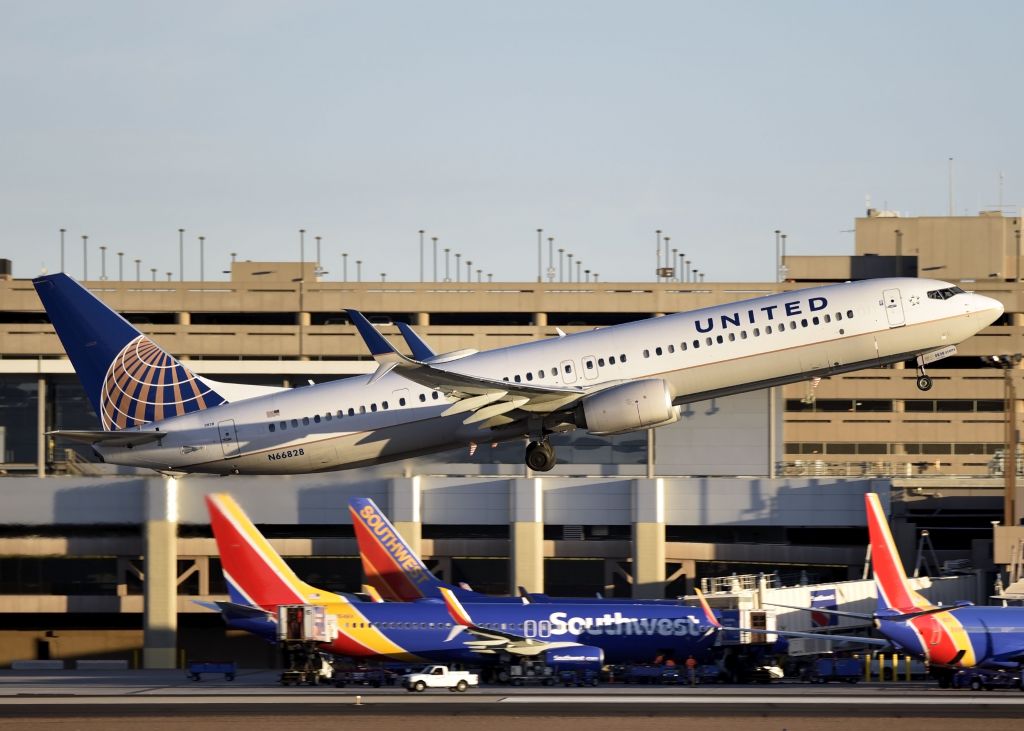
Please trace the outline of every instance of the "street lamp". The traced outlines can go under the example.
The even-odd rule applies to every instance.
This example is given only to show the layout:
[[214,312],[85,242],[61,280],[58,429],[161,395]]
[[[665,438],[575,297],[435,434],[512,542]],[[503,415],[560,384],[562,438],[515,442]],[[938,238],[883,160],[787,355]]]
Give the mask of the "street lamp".
[[357,270],[357,282],[361,282],[361,270],[362,260],[356,260]]
[[775,238],[775,245],[776,249],[775,258],[775,270],[776,282],[780,282],[781,266],[781,259],[780,238],[781,230],[774,230]]
[[456,262],[456,282],[460,281],[461,265],[461,256],[460,252],[455,254]]
[[[63,228],[59,229],[60,233],[60,271],[63,272],[65,268],[65,241],[64,237],[66,229]],[[1019,231],[1018,233],[1018,250],[1019,248]]]
[[321,236],[315,236],[316,246],[316,260],[315,275],[319,276],[321,269]]
[[139,282],[141,281],[141,259],[137,257],[134,261],[136,268],[136,281]]
[[343,265],[343,281],[347,283],[347,261],[348,253],[342,253]]
[[662,232],[660,229],[656,231],[656,281],[660,281],[660,274],[659,270],[661,266],[661,236]]
[[450,248],[444,248],[445,258],[445,282],[450,282]]
[[87,245],[88,235],[82,235],[83,247],[83,281],[86,281],[88,278],[88,269],[87,265],[88,261],[87,256]]
[[185,229],[183,228],[178,228],[179,236],[179,281],[183,281],[183,262],[184,258],[183,251],[183,236]]
[[559,266],[558,268],[559,282],[564,282],[563,276],[564,248],[558,248],[559,256]]
[[156,276],[157,268],[155,267],[151,267],[151,277],[153,282],[156,282]]
[[1018,435],[1016,425],[1016,396],[1013,375],[1024,357],[1019,353],[1004,355],[983,356],[982,360],[987,365],[1003,369],[1004,381],[1005,437],[1003,466],[1004,476],[1004,525],[1009,526],[1017,525],[1016,514],[1016,484]]
[[118,260],[118,264],[119,278],[118,276],[119,281],[123,281],[123,260],[124,252],[117,252]]
[[549,265],[547,270],[548,282],[554,282],[555,270],[553,264],[553,250],[554,252],[553,243],[554,237],[548,237],[549,249]]
[[198,238],[200,247],[200,282],[203,282],[205,278],[204,275],[204,245],[205,237],[201,234]]
[[418,231],[419,237],[419,273],[421,284],[424,280],[424,237],[425,231],[421,229]]
[[99,248],[101,252],[101,275],[100,279],[104,281],[107,280],[107,277],[105,269],[105,254],[107,247],[106,245],[101,245]]
[[437,267],[437,245],[438,237],[432,237],[433,251],[433,281],[437,281],[438,272]]
[[896,259],[897,271],[896,276],[900,277],[903,276],[902,259],[902,238],[903,234],[901,230],[897,229],[895,230],[896,246]]
[[537,281],[542,283],[542,237],[543,229],[538,227],[537,232],[537,243],[538,247],[537,252],[537,261],[538,265],[537,276]]

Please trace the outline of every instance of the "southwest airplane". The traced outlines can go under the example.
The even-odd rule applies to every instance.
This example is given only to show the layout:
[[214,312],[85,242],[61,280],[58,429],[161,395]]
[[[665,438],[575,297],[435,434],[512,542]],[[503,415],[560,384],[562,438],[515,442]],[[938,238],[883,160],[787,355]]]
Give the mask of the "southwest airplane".
[[1024,607],[978,606],[962,603],[946,606],[933,605],[910,585],[877,494],[867,493],[865,497],[874,579],[878,592],[878,609],[873,615],[817,608],[813,611],[870,620],[898,651],[922,658],[937,674],[941,684],[947,686],[954,670],[974,667],[995,670],[1018,670],[1024,665]]
[[680,600],[658,599],[654,600],[589,598],[553,598],[545,594],[529,593],[520,588],[520,597],[495,596],[474,591],[464,585],[456,586],[446,583],[434,576],[416,552],[404,539],[388,518],[371,498],[350,498],[349,511],[359,549],[363,572],[369,592],[384,601],[410,602],[425,599],[442,599],[446,590],[463,603],[495,602],[538,603],[562,602],[580,604],[617,602],[639,604],[655,603],[681,606]]
[[571,649],[612,662],[649,661],[661,654],[704,657],[714,644],[717,631],[705,621],[703,611],[678,605],[644,606],[606,601],[599,605],[498,603],[473,604],[469,610],[450,594],[443,601],[429,600],[411,603],[358,602],[302,582],[253,525],[236,502],[228,494],[213,494],[205,498],[231,601],[217,604],[233,627],[240,624],[270,640],[276,637],[277,608],[282,605],[323,605],[336,622],[337,636],[321,648],[332,654],[356,658],[410,662],[468,662],[478,664],[503,657],[544,657],[548,651]]
[[685,403],[917,358],[918,387],[927,391],[933,385],[923,366],[956,352],[956,345],[992,323],[1004,312],[1000,302],[941,281],[909,278],[876,279],[794,291],[482,352],[462,351],[434,356],[429,349],[412,347],[416,359],[400,355],[359,312],[348,312],[379,365],[375,374],[293,389],[247,387],[212,381],[196,375],[62,272],[34,279],[35,288],[99,418],[102,430],[55,432],[91,444],[98,457],[108,462],[174,473],[252,474],[296,474],[356,467],[448,450],[475,443],[530,438],[524,460],[532,470],[549,471],[557,461],[547,436],[579,427],[597,435],[612,435],[674,423]]

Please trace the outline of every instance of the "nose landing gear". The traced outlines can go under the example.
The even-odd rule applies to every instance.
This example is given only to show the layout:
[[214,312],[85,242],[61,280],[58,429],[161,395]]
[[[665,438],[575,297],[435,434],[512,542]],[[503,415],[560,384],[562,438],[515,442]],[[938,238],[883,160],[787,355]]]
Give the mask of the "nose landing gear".
[[531,441],[527,446],[525,452],[525,463],[532,471],[543,472],[550,471],[555,465],[557,461],[554,449],[546,439],[541,439],[537,441]]

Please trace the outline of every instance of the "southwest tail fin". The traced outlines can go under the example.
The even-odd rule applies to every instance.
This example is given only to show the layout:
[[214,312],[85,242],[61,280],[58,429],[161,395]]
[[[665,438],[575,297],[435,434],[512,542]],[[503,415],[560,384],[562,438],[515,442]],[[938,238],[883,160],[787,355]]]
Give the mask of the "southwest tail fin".
[[448,585],[434,577],[415,552],[404,540],[395,527],[370,498],[352,498],[349,502],[349,510],[358,544],[366,581],[386,600],[399,601],[413,601],[428,597],[435,598],[441,596],[439,589]]
[[118,314],[64,273],[36,277],[32,282],[105,431],[135,427],[149,422],[204,409],[224,403],[225,399],[206,382],[160,348]]
[[873,573],[878,592],[879,610],[895,610],[904,613],[932,607],[931,603],[911,587],[878,496],[874,493],[865,493],[865,500],[867,520],[869,532]]
[[253,524],[235,500],[229,494],[222,493],[205,496],[211,524],[220,555],[224,575],[232,602],[257,607],[268,608],[283,604],[322,604],[328,602],[346,602],[344,598],[332,593],[320,590],[301,581]]

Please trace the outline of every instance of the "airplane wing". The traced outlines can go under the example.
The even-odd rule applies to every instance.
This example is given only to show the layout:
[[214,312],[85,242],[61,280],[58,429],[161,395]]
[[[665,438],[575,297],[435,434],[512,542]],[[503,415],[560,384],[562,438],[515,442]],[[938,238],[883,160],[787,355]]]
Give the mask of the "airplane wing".
[[772,630],[756,628],[734,627],[724,627],[715,616],[701,590],[694,589],[698,599],[708,621],[715,630],[721,631],[745,632],[768,635],[772,634],[787,637],[809,638],[834,642],[847,642],[881,646],[891,646],[890,640],[867,637],[784,630]]
[[118,447],[137,446],[160,441],[167,436],[168,432],[150,430],[140,431],[71,430],[56,430],[47,432],[47,436],[61,437],[75,441],[91,444],[100,444]]
[[914,611],[890,615],[859,613],[819,608],[813,608],[773,603],[766,603],[766,605],[804,611],[811,611],[819,613],[861,619],[869,621],[887,621],[904,622],[924,615],[951,612],[964,607],[973,606],[972,602],[957,602],[950,605],[929,607]]
[[440,591],[449,614],[456,624],[448,638],[449,641],[463,631],[467,631],[475,638],[464,642],[467,648],[480,654],[495,654],[502,652],[518,656],[535,656],[552,649],[581,646],[577,641],[556,642],[537,640],[503,630],[483,627],[474,623],[471,617],[450,589],[442,587]]
[[[515,410],[548,413],[567,407],[594,389],[575,386],[561,386],[515,383],[450,371],[433,364],[409,358],[397,352],[360,312],[350,309],[346,310],[379,366],[377,371],[371,378],[372,383],[394,369],[413,382],[439,391],[460,400],[441,415],[445,416],[473,411],[463,422],[467,424],[483,422],[482,426],[491,426],[488,422],[494,418]],[[603,383],[601,389],[613,384]]]
[[398,320],[395,324],[400,331],[413,356],[416,361],[425,362],[435,365],[440,363],[453,361],[477,353],[477,349],[465,349],[439,354],[435,353],[423,339],[408,324]]

